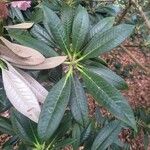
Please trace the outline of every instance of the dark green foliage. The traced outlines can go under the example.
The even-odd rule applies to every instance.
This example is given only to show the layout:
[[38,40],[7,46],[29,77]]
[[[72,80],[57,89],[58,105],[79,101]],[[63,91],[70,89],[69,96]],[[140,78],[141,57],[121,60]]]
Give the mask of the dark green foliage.
[[[136,131],[137,131],[135,118],[132,110],[126,100],[121,94],[119,90],[127,89],[127,85],[124,80],[108,68],[106,63],[99,55],[109,51],[118,46],[128,37],[130,36],[134,29],[134,25],[124,24],[114,26],[115,22],[116,9],[112,7],[103,7],[99,6],[93,14],[89,8],[91,2],[67,0],[63,1],[59,0],[46,1],[46,0],[39,5],[34,12],[28,12],[32,20],[36,20],[32,28],[24,31],[17,29],[8,30],[9,35],[14,41],[37,50],[47,57],[66,55],[67,59],[62,65],[54,69],[38,72],[38,78],[50,80],[52,83],[49,88],[49,93],[41,107],[41,111],[38,124],[31,121],[16,111],[13,110],[11,114],[11,120],[2,117],[0,125],[0,131],[6,133],[15,135],[16,137],[15,141],[19,143],[20,149],[34,148],[38,150],[46,150],[44,149],[58,150],[63,148],[67,145],[72,145],[75,150],[82,146],[87,150],[104,150],[109,148],[115,149],[119,149],[123,147],[123,144],[119,141],[118,136],[122,127],[130,127]],[[106,108],[112,115],[110,118],[104,117],[100,114],[98,106],[95,112],[95,118],[89,118],[87,93],[91,94],[98,104]],[[22,12],[19,11],[17,16],[13,11],[13,20],[16,16],[21,23],[26,19],[25,15],[18,15]],[[7,144],[8,148],[13,145]],[[41,13],[37,17],[37,12]],[[12,132],[11,127],[13,127],[14,132]],[[0,105],[1,109],[5,106]],[[145,145],[147,145],[147,141],[145,140]],[[102,18],[105,16],[109,16],[110,17]],[[105,11],[105,15],[101,13]],[[95,2],[91,5],[94,6]],[[4,105],[2,97],[2,103]]]

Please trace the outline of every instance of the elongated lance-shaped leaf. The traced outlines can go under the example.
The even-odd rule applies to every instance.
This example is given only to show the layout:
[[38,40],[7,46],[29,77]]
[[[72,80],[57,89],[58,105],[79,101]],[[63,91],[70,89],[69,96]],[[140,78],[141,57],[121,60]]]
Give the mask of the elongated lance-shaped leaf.
[[28,74],[22,70],[17,68],[16,70],[11,64],[9,64],[6,60],[2,59],[6,64],[9,71],[10,71],[15,74],[22,80],[26,83],[29,88],[30,86],[30,88],[33,92],[40,103],[44,103],[45,100],[48,94],[48,91],[39,83],[33,78]]
[[14,20],[15,16],[19,22],[25,22],[25,21],[24,17],[21,11],[18,7],[11,7],[10,10],[11,14],[10,12],[11,19],[12,17]]
[[88,70],[89,69],[83,68],[82,69],[82,70],[80,69],[82,75],[87,89],[93,96],[97,102],[105,107],[115,116],[136,130],[136,124],[133,112],[131,108],[125,99],[117,89],[110,84],[105,81],[102,77],[95,73]]
[[62,13],[61,17],[62,23],[64,27],[66,33],[67,39],[67,40],[69,43],[70,44],[71,44],[71,40],[70,42],[71,36],[72,28],[74,16],[74,12],[75,12],[74,8],[68,6],[64,6],[62,9]]
[[120,90],[126,89],[128,88],[127,84],[123,79],[108,68],[103,65],[99,63],[93,62],[94,63],[89,66],[88,67],[89,70],[100,76],[104,79],[110,84],[116,88]]
[[114,122],[110,122],[107,126],[106,124],[106,127],[102,128],[94,141],[92,146],[91,150],[105,150],[107,148],[118,139],[118,134],[119,134],[121,130],[121,126],[119,121],[112,121]]
[[0,133],[1,131],[4,135],[5,132],[5,134],[14,135],[15,134],[12,128],[12,126],[11,121],[7,118],[0,116]]
[[68,57],[64,56],[55,56],[57,57],[46,58],[44,62],[40,64],[36,65],[21,65],[13,63],[12,64],[17,67],[20,68],[31,70],[41,70],[54,68],[58,66],[63,63],[66,59]]
[[37,99],[35,95],[28,85],[15,73],[7,70],[6,69],[2,69],[2,76],[3,80],[4,88],[6,92],[6,94],[8,98],[12,104],[18,111],[32,120],[32,121],[37,122],[38,122],[39,116],[41,110]]
[[92,63],[89,61],[95,62],[99,64],[99,63],[107,67],[108,67],[108,66],[107,62],[103,59],[99,57],[94,57],[96,58],[91,58],[91,59],[86,61],[89,63]]
[[73,150],[78,150],[79,146],[80,146],[80,142],[81,136],[80,126],[76,123],[75,125],[74,123],[72,134],[72,136],[75,142],[71,145],[73,145]]
[[47,6],[43,5],[42,8],[43,9],[45,22],[46,22],[55,40],[55,41],[63,51],[67,53],[69,45],[68,40],[67,42],[67,38],[64,27],[61,21],[57,15],[49,8]]
[[33,122],[29,119],[20,113],[15,109],[11,109],[11,117],[10,117],[13,129],[15,133],[16,134],[17,134],[22,141],[29,145],[29,144],[32,145],[36,142],[38,142],[37,128],[37,124]]
[[134,28],[134,26],[132,25],[123,24],[121,25],[120,25],[113,27],[105,32],[101,34],[101,31],[94,36],[91,40],[87,46],[84,51],[84,59],[97,57],[99,55],[105,52],[109,51],[117,46],[123,42],[132,32]]
[[28,22],[24,23],[26,22],[18,24],[13,25],[3,26],[7,29],[28,29],[32,27],[34,23],[26,23]]
[[38,82],[32,77],[30,75],[23,71],[19,69],[17,69],[17,70],[25,80],[25,81],[31,89],[37,98],[38,100],[39,101],[37,102],[44,103],[45,100],[48,94],[48,91]]
[[113,26],[115,19],[114,17],[109,17],[105,18],[101,20],[93,27],[92,28],[89,33],[88,39],[94,38],[92,37],[96,35],[96,34],[101,32],[101,34],[109,29]]
[[88,139],[89,135],[90,136],[92,129],[92,123],[90,123],[83,131],[81,135],[81,143]]
[[15,40],[22,45],[27,46],[33,48],[37,50],[42,54],[47,57],[53,56],[57,56],[58,55],[56,51],[55,51],[49,46],[45,43],[34,38],[28,33],[30,32],[23,32],[19,30],[8,30],[9,34],[9,36]]
[[55,47],[55,44],[53,40],[49,34],[46,29],[45,29],[41,26],[37,24],[35,24],[30,31],[31,35],[38,39],[38,40],[42,41],[52,47]]
[[[36,65],[41,63],[44,62],[45,58],[41,53],[36,50],[29,47],[24,46],[17,44],[11,42],[4,38],[5,37],[0,36],[0,39],[8,49],[8,51],[11,51],[16,55],[21,58],[26,58],[26,60],[24,59],[25,64],[27,64]],[[4,54],[2,55],[9,57],[11,57],[11,55],[9,56]],[[0,50],[1,52],[1,48]],[[23,60],[22,61],[23,63]]]
[[88,110],[87,99],[83,88],[82,85],[79,80],[75,75],[73,78],[72,76],[72,83],[71,94],[70,101],[71,107],[71,111],[75,120],[80,124],[83,126],[86,126],[87,125],[89,121],[88,114]]
[[2,113],[6,111],[11,107],[11,103],[10,102],[7,98],[3,85],[2,80],[0,82],[0,113]]
[[62,118],[64,114],[69,101],[70,95],[71,84],[70,77],[66,76],[60,80],[50,91],[43,105],[42,111],[41,112],[39,121],[38,126],[38,132],[41,139],[45,141],[46,140],[47,140],[51,137],[58,127]]
[[79,7],[79,9],[77,15],[76,15],[73,23],[72,34],[72,44],[73,50],[78,51],[79,51],[81,47],[82,47],[85,40],[85,38],[89,30],[89,16],[87,11],[83,7]]

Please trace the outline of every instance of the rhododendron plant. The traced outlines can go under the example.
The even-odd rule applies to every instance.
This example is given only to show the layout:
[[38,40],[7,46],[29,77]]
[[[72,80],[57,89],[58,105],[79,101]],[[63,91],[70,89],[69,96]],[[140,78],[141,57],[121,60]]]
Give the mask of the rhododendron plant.
[[[118,9],[113,5],[100,5],[106,2],[91,0],[3,0],[3,4],[9,12],[9,17],[2,14],[2,31],[0,37],[0,69],[1,73],[0,88],[0,113],[7,112],[7,118],[0,115],[0,134],[8,134],[10,138],[1,149],[14,149],[17,145],[17,149],[50,150],[59,150],[68,149],[76,150],[80,149],[87,150],[130,150],[126,148],[127,144],[122,142],[121,133],[122,129],[129,128],[133,136],[139,129],[139,121],[125,97],[122,95],[121,90],[127,90],[128,86],[124,79],[108,68],[107,61],[111,67],[124,77],[123,73],[125,66],[121,66],[119,61],[111,66],[115,57],[109,57],[112,54],[118,57],[118,52],[108,54],[108,59],[106,53],[115,49],[119,51],[124,44],[128,44],[128,40],[133,39],[137,29],[133,24],[128,21],[122,21],[123,24],[118,23],[118,18],[114,15]],[[4,10],[1,5],[0,13]],[[129,67],[127,71],[133,69]]]

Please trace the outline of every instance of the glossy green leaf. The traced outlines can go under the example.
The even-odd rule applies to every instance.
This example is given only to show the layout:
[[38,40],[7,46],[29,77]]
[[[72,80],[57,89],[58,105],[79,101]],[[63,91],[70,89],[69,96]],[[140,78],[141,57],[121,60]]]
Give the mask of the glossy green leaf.
[[[99,64],[99,63],[107,67],[108,67],[108,66],[107,62],[103,59],[99,57],[94,57],[96,58],[91,58],[90,60]],[[90,63],[88,59],[87,61]]]
[[11,135],[14,135],[14,132],[12,128],[11,121],[7,118],[0,116],[0,131],[3,133]]
[[90,71],[90,70],[83,68],[84,69],[80,70],[82,74],[86,87],[90,93],[91,93],[97,102],[101,105],[105,107],[115,116],[119,119],[121,120],[136,130],[136,124],[133,112],[131,108],[128,103],[118,90],[108,83],[100,76],[95,73]]
[[68,131],[70,130],[71,132],[72,124],[72,116],[69,110],[68,112],[64,114],[63,119],[62,119],[60,124],[55,133],[57,133],[53,135],[51,139],[56,139],[57,140],[61,137],[65,136]]
[[105,18],[101,20],[93,27],[92,28],[90,31],[89,35],[89,39],[90,39],[98,33],[98,34],[102,33],[101,34],[109,29],[113,26],[115,19],[114,17],[108,17],[106,18]]
[[[0,82],[0,113],[5,111],[11,107],[11,104],[7,98],[4,88],[1,81]],[[2,80],[1,78],[0,80]]]
[[80,145],[80,141],[81,135],[80,126],[78,124],[74,124],[72,134],[72,136],[75,141],[73,144],[73,150],[78,150],[78,149]]
[[34,11],[33,10],[30,18],[30,20],[31,20],[35,23],[37,23],[42,22],[43,18],[43,12],[40,8],[36,7],[35,6]]
[[71,111],[75,120],[80,124],[83,126],[86,126],[87,125],[89,121],[88,114],[88,110],[87,99],[83,88],[78,78],[76,76],[72,78],[72,83],[71,94],[70,101],[71,107]]
[[27,32],[23,32],[19,30],[12,30],[10,31],[9,29],[8,33],[9,32],[10,37],[17,41],[19,43],[25,46],[27,46],[33,48],[37,50],[45,56],[48,57],[52,56],[56,56],[58,55],[56,51],[55,51],[49,46],[43,42],[38,40],[34,38]]
[[123,42],[132,32],[134,28],[134,26],[125,24],[121,24],[123,25],[120,25],[113,27],[105,32],[101,34],[101,31],[94,36],[91,40],[87,46],[84,51],[84,53],[85,56],[82,56],[87,59],[87,58],[91,58],[96,57],[105,52],[109,51],[117,46]]
[[100,111],[100,107],[98,105],[95,110],[95,116],[96,122],[102,126],[104,126],[105,122],[107,118],[103,116],[102,115]]
[[89,19],[88,12],[82,7],[81,6],[76,16],[75,17],[73,24],[72,33],[72,44],[73,50],[78,51],[80,50],[85,40],[85,38],[89,30]]
[[32,28],[30,32],[32,35],[33,36],[39,40],[44,42],[49,45],[49,46],[54,47],[55,44],[50,36],[45,29],[41,26],[37,24],[35,24]]
[[14,109],[11,112],[11,120],[13,128],[13,129],[17,135],[18,135],[21,140],[22,138],[22,142],[23,140],[24,142],[29,144],[32,145],[36,142],[38,141],[37,128],[37,127],[36,123],[33,122],[23,115]]
[[70,96],[71,83],[70,78],[66,77],[64,77],[55,85],[54,86],[50,91],[44,103],[40,116],[38,126],[38,131],[39,135],[42,140],[47,140],[51,137],[58,127],[63,116],[66,108],[68,104]]
[[13,146],[12,145],[8,145],[2,148],[4,150],[9,150],[13,149]]
[[58,142],[57,144],[56,142],[55,148],[56,150],[60,150],[65,148],[70,145],[71,145],[76,141],[72,138],[67,138],[63,139],[63,140]]
[[11,7],[11,17],[14,18],[16,17],[19,22],[24,22],[25,20],[21,11],[18,7],[13,8],[15,7]]
[[123,79],[108,68],[103,65],[99,63],[92,63],[94,64],[90,64],[92,65],[88,67],[89,70],[100,76],[110,84],[120,90],[127,89],[128,87],[126,83]]
[[64,6],[62,9],[62,13],[61,17],[62,23],[64,27],[66,33],[67,39],[67,40],[69,43],[70,45],[71,40],[70,42],[71,36],[72,28],[74,16],[74,9],[73,8],[68,6]]
[[120,122],[118,121],[114,121],[110,123],[100,130],[100,131],[93,143],[91,150],[104,150],[109,146],[117,139],[118,139],[118,135],[121,130]]
[[67,40],[67,38],[64,27],[61,21],[58,16],[57,16],[55,12],[54,12],[49,8],[47,6],[43,5],[42,8],[44,13],[44,17],[45,21],[49,28],[49,29],[51,32],[55,40],[55,41],[63,51],[67,53],[69,45],[69,44]]
[[87,138],[88,140],[89,135],[90,136],[92,128],[92,124],[90,123],[83,131],[81,135],[81,142],[84,142]]

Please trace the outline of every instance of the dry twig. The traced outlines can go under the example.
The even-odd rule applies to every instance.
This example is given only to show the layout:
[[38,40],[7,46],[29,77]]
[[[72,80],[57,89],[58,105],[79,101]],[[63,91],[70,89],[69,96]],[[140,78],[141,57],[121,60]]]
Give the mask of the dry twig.
[[120,47],[127,53],[138,66],[145,71],[146,74],[150,75],[150,70],[146,67],[141,64],[135,57],[136,56],[133,56],[127,48],[122,45]]

